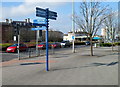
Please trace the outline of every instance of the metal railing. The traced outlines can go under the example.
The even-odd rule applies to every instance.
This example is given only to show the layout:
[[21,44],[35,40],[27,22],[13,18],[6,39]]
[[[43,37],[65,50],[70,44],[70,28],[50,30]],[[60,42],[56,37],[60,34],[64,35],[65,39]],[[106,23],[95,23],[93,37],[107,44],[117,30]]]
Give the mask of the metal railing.
[[[20,58],[28,58],[41,56],[45,56],[46,54],[46,49],[38,49],[38,52],[36,52],[36,48],[29,48],[25,51],[20,52]],[[51,55],[55,53],[55,49],[54,48],[50,48],[52,49],[49,49],[49,54]]]

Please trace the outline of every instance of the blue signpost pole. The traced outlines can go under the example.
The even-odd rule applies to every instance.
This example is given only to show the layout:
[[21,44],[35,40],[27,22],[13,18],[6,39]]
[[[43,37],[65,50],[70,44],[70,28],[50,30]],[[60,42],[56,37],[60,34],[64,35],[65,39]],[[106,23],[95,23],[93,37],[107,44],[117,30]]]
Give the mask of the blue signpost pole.
[[[48,44],[49,46],[48,41],[48,35],[49,37],[48,33],[49,23],[48,24],[49,20],[47,19],[51,19],[56,20],[57,14],[56,12],[50,11],[49,12],[49,8],[45,9],[40,8],[36,7],[36,16],[46,18],[46,23],[44,24],[38,23],[39,20],[34,20],[34,21],[33,25],[38,26],[46,26],[46,71],[49,71],[49,53],[48,49],[49,51],[48,46],[49,48]],[[45,29],[37,28],[32,28],[32,30],[43,30]]]
[[48,26],[49,28],[48,24],[49,20],[48,21],[49,16],[48,12],[49,14],[49,9],[47,7],[46,12],[46,23],[47,21],[46,28],[46,71],[49,71],[49,61],[48,54],[49,56],[48,49]]

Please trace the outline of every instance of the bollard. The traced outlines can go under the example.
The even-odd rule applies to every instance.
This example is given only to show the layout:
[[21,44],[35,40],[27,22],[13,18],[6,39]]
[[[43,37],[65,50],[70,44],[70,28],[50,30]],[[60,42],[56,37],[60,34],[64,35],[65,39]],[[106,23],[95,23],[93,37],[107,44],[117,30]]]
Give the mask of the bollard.
[[31,56],[31,49],[30,47],[28,51],[29,55],[29,59]]
[[95,42],[95,47],[97,47],[96,44]]
[[40,56],[40,52],[41,53],[39,48],[38,51],[38,56]]
[[54,54],[54,46],[52,46],[52,54]]

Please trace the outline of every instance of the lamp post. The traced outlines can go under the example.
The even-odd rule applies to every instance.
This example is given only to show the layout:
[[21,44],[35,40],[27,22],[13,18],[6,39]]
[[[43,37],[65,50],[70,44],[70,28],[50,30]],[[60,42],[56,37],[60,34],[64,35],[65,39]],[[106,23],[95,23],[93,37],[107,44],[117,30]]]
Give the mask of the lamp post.
[[74,28],[75,30],[74,18],[74,0],[72,0],[72,29],[73,33],[72,31],[74,37],[72,41],[72,52],[75,53],[75,44],[74,43],[75,39],[75,35]]

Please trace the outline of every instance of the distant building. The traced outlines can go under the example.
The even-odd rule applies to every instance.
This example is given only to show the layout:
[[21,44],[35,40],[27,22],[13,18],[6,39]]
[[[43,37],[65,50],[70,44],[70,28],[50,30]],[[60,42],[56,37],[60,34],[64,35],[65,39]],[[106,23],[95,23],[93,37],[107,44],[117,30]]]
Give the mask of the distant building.
[[[89,40],[90,40],[89,36],[87,32],[79,31],[81,30],[77,31],[76,29],[75,34],[75,41],[78,42],[85,42]],[[71,42],[73,41],[72,35],[73,36],[74,36],[73,33],[74,32],[68,32],[68,34],[64,34],[63,39],[63,40],[67,40]],[[97,35],[96,34],[93,38],[93,41],[98,41],[103,38],[100,37],[102,36]]]
[[[10,43],[17,42],[13,40],[14,36],[18,37],[17,36],[14,28],[11,24],[12,20],[10,20],[6,19],[6,22],[0,22],[0,25],[3,27],[1,28],[2,34],[2,42],[4,43],[8,43],[8,42]],[[23,42],[29,42],[31,40],[35,40],[36,35],[34,34],[36,34],[35,31],[31,31],[31,29],[27,27],[24,27],[20,28],[20,41]]]
[[107,29],[103,28],[101,30],[101,35],[104,37],[106,37],[106,30]]
[[[111,42],[112,41],[112,37],[111,32],[108,32],[110,31],[106,28],[102,28],[101,31],[101,35],[103,38],[105,43],[106,42]],[[113,38],[115,42],[118,38],[118,35],[116,30],[115,33],[115,34]]]
[[[84,41],[83,42],[87,40],[87,33],[86,32],[76,31],[75,34],[75,41],[82,41],[80,42]],[[73,38],[72,40],[72,36],[74,36],[72,32],[68,32],[68,34],[64,34],[63,39],[63,40],[67,40],[71,42],[72,42]]]
[[[6,22],[0,22],[1,27],[0,25],[0,31],[2,32],[0,36],[2,40],[1,42],[6,43],[10,43],[17,42],[13,40],[15,35],[16,36],[17,36],[14,30],[14,26],[13,28],[11,25],[12,20],[10,20],[6,19]],[[36,39],[36,31],[32,31],[30,27],[23,27],[21,28],[20,29],[20,41],[23,42],[27,42],[34,41],[35,43]],[[63,39],[63,33],[60,31],[50,30],[49,28],[49,41],[62,41]],[[43,31],[42,32],[42,37],[38,39],[40,40],[38,41],[45,41],[45,33],[47,32]],[[24,21],[27,22],[29,21],[30,23],[30,19]]]
[[[49,29],[49,35],[48,33],[49,37],[49,41],[52,42],[61,42],[63,39],[63,33],[60,31]],[[45,33],[46,34],[45,30],[43,31],[42,32],[42,41],[45,41],[45,35],[46,37]]]

